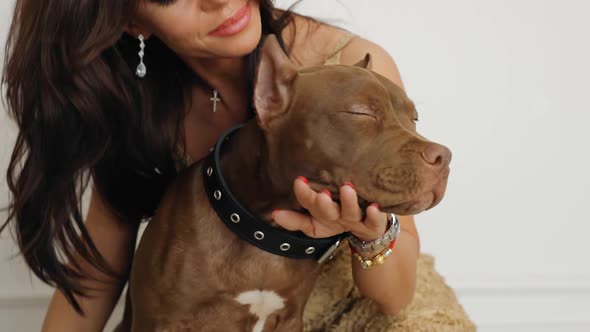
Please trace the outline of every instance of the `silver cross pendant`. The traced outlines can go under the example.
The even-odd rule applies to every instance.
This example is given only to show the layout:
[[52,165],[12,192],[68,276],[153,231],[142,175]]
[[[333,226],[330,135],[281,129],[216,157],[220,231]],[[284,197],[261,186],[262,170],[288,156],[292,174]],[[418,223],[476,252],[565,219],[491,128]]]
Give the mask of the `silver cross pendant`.
[[213,112],[216,112],[217,106],[217,102],[221,101],[220,97],[219,99],[218,97],[218,93],[216,89],[214,89],[213,93],[213,97],[209,100],[213,102]]

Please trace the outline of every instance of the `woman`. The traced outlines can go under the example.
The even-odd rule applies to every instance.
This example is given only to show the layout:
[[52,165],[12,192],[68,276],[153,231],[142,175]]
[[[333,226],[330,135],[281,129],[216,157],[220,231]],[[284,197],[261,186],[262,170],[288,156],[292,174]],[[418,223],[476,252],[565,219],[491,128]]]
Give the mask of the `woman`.
[[[202,159],[222,132],[253,116],[250,100],[258,47],[267,34],[276,34],[291,58],[302,66],[330,63],[354,64],[368,52],[373,55],[373,69],[402,87],[398,71],[391,57],[377,45],[333,27],[296,15],[274,9],[270,0],[122,0],[51,1],[47,7],[37,0],[17,0],[8,43],[3,79],[9,110],[19,126],[19,136],[9,166],[8,183],[13,196],[6,225],[12,224],[23,256],[34,273],[45,282],[57,287],[44,322],[43,331],[102,331],[127,279],[139,222],[153,213],[166,185],[174,178],[178,167]],[[341,206],[333,202],[327,193],[315,192],[301,179],[294,180],[294,192],[313,217],[304,216],[293,211],[278,211],[273,216],[278,224],[292,230],[299,229],[314,237],[325,237],[347,231],[367,242],[381,237],[386,230],[386,215],[375,206],[369,207],[364,221],[352,185],[340,187]],[[352,264],[354,281],[363,295],[375,301],[384,313],[394,314],[410,302],[414,294],[419,241],[412,216],[399,217],[402,230],[391,257],[378,267],[364,270],[355,259]],[[81,195],[90,178],[93,184],[90,206],[84,223],[80,207]]]

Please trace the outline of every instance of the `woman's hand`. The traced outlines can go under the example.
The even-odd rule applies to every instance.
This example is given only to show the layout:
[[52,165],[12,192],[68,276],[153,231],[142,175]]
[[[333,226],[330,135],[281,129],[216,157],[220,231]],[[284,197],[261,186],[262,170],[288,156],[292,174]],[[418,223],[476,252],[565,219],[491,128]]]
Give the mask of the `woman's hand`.
[[362,212],[358,202],[357,195],[351,183],[346,183],[339,188],[341,206],[332,200],[331,195],[327,190],[317,192],[310,188],[307,179],[299,176],[294,182],[294,193],[301,206],[308,210],[311,216],[288,210],[277,210],[273,212],[273,220],[286,229],[293,231],[298,230],[313,238],[325,238],[345,232],[350,232],[359,239],[365,241],[371,241],[382,236],[386,232],[387,222],[387,215],[381,212],[377,204],[373,204],[366,209],[366,219],[362,221]]

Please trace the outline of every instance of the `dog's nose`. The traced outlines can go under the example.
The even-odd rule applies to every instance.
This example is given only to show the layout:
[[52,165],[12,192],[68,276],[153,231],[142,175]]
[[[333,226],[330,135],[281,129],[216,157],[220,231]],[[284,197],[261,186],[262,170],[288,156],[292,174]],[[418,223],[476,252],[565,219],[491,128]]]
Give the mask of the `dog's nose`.
[[452,158],[452,154],[450,150],[446,147],[442,145],[435,143],[430,143],[421,153],[422,158],[429,164],[434,167],[439,168],[443,168],[448,167]]

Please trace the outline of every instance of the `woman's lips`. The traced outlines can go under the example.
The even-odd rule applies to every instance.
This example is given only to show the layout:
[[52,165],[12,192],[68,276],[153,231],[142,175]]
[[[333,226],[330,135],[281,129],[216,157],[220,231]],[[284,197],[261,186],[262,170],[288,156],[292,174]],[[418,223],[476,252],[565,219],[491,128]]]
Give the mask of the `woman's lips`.
[[232,16],[225,21],[213,31],[209,33],[209,35],[216,36],[229,36],[234,35],[244,30],[248,25],[250,21],[251,15],[251,6],[248,2]]

